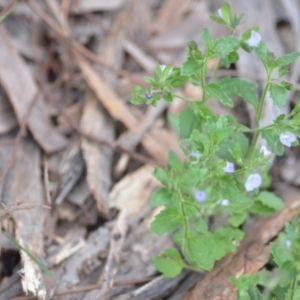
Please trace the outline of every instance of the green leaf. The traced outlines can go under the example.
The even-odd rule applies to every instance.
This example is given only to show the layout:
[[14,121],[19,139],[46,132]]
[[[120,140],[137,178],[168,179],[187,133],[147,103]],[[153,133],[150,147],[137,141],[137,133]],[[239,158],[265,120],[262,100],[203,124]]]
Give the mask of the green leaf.
[[281,210],[282,209],[286,207],[285,205],[280,198],[273,193],[265,191],[262,191],[256,198],[256,199],[254,200],[259,201],[270,208],[271,208],[275,211]]
[[293,261],[293,257],[289,250],[290,249],[288,249],[282,245],[276,245],[273,243],[271,243],[271,254],[272,252],[274,262],[280,267],[285,263],[291,261],[291,262]]
[[273,99],[274,104],[278,106],[279,107],[284,107],[286,103],[287,97],[287,90],[283,87],[280,85],[273,83],[271,83],[269,89],[271,98]]
[[182,164],[178,156],[172,151],[170,151],[168,157],[168,166],[171,170],[176,172],[177,173],[181,171],[182,169]]
[[230,277],[230,281],[238,290],[247,289],[249,289],[251,285],[252,286],[258,283],[260,278],[258,274],[252,275],[245,274],[238,278],[232,277]]
[[295,52],[287,54],[286,54],[277,58],[275,62],[276,67],[283,67],[287,66],[292,63],[296,60],[297,60],[300,54],[299,52]]
[[221,8],[221,10],[223,17],[227,24],[230,24],[231,16],[231,10],[230,5],[226,2],[225,1]]
[[163,170],[157,167],[156,166],[152,174],[155,178],[165,185],[169,185],[168,184],[170,181],[170,179],[167,173]]
[[166,249],[163,254],[158,257],[154,257],[152,260],[157,269],[162,273],[164,277],[169,278],[174,278],[180,274],[184,266],[185,265],[179,252],[177,249]]
[[219,101],[224,105],[226,106],[233,107],[233,103],[232,100],[223,90],[217,83],[211,83],[205,87],[206,91],[214,98]]
[[147,93],[144,89],[139,86],[135,86],[132,92],[131,99],[131,103],[135,105],[139,105],[144,103],[146,100],[146,93]]
[[201,235],[201,236],[190,238],[187,239],[186,243],[186,247],[187,253],[190,259],[196,263],[200,269],[207,270],[211,270],[213,267],[215,261],[215,257],[214,252],[215,247],[213,239],[211,239],[211,237],[207,235]]
[[155,207],[158,206],[163,206],[161,205],[167,206],[172,200],[173,196],[171,192],[166,188],[162,188],[157,190],[151,195],[150,204]]
[[183,66],[181,69],[181,75],[184,76],[188,76],[192,75],[196,73],[204,67],[203,62],[192,58],[188,58],[188,60],[184,62]]
[[247,290],[249,296],[251,300],[263,300],[263,296],[260,292],[257,287],[251,286],[248,291]]
[[212,15],[211,14],[210,19],[218,23],[223,25],[227,25],[225,21],[226,20],[224,20],[217,15]]
[[215,43],[213,50],[214,55],[221,59],[222,59],[228,56],[229,54],[237,49],[239,45],[239,43],[238,39],[234,36],[228,36],[226,37],[222,37],[216,40]]
[[151,231],[154,233],[161,235],[168,232],[171,232],[177,228],[183,225],[183,217],[176,210],[167,208],[159,213],[151,224]]
[[253,82],[237,78],[233,78],[227,77],[218,81],[218,84],[225,93],[231,98],[240,97],[244,99],[245,101],[249,103],[256,109],[258,108],[257,84]]
[[214,42],[213,38],[211,34],[207,28],[204,28],[202,31],[202,36],[204,44],[207,50],[208,53],[214,46]]
[[276,129],[272,127],[272,128],[262,130],[262,135],[265,140],[266,140],[268,145],[273,153],[279,156],[282,156],[284,152],[284,147],[281,143],[279,138],[279,134]]
[[258,56],[264,65],[267,70],[269,70],[270,62],[268,54],[268,49],[265,44],[265,43],[261,41],[258,46],[254,48],[255,51]]
[[244,234],[241,230],[229,227],[218,227],[212,236],[212,240],[214,241],[215,247],[215,259],[218,260],[222,258],[226,255],[231,252],[234,252],[236,249],[236,244],[233,242],[242,240]]
[[235,51],[231,52],[230,52],[228,56],[228,59],[230,63],[236,63],[239,59],[239,54]]
[[187,106],[180,114],[179,120],[180,136],[180,137],[185,139],[190,137],[191,134],[194,129],[200,129],[201,127],[201,122],[197,116],[196,116],[194,111],[192,107],[191,106]]
[[247,217],[247,214],[244,212],[240,213],[239,213],[232,216],[228,219],[228,223],[232,226],[234,227],[238,227],[244,223]]

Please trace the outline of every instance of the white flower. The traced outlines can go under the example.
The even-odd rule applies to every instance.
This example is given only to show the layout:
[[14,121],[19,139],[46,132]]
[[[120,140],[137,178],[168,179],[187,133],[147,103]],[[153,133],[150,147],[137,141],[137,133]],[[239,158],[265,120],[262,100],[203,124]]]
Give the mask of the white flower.
[[252,29],[250,38],[246,41],[245,42],[251,47],[257,47],[261,40],[261,35],[257,32],[253,30]]
[[292,244],[291,240],[287,239],[287,241],[286,239],[284,243],[287,248],[290,248]]
[[199,191],[196,191],[194,195],[197,201],[200,202],[204,202],[206,198],[206,194],[205,191],[201,190],[197,190]]
[[161,71],[163,72],[166,67],[166,65],[160,65]]
[[228,199],[224,199],[223,201],[222,199],[221,205],[224,206],[229,206],[230,203]]
[[227,173],[233,173],[235,171],[234,166],[234,164],[230,162],[226,161],[226,166],[222,169]]
[[200,157],[201,159],[202,154],[198,151],[194,150],[192,150],[190,154],[190,156],[198,160]]
[[256,173],[255,174],[251,174],[248,178],[245,183],[245,188],[248,192],[254,190],[256,188],[260,187],[261,183],[262,185],[262,180],[260,175]]
[[262,145],[260,150],[260,154],[263,154],[263,156],[268,156],[272,153],[266,146]]
[[223,16],[221,8],[220,10],[219,8],[217,12],[219,16],[219,17],[224,20],[224,16]]
[[288,147],[291,147],[291,144],[297,140],[296,136],[293,133],[289,132],[284,132],[286,133],[281,133],[280,136],[280,142],[284,145]]

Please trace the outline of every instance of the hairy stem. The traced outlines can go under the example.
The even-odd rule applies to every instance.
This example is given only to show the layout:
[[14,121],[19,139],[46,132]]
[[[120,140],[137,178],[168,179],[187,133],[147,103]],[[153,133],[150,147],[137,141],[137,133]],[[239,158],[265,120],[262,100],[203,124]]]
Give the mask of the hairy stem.
[[[260,125],[263,109],[264,106],[267,93],[268,90],[270,85],[270,77],[268,74],[268,79],[264,89],[263,92],[259,105],[258,111],[257,114],[257,123],[259,129]],[[260,134],[260,130],[256,130],[258,131],[255,131],[254,136],[251,142],[250,147],[247,154],[247,160],[249,160],[252,156],[254,150],[259,136]]]

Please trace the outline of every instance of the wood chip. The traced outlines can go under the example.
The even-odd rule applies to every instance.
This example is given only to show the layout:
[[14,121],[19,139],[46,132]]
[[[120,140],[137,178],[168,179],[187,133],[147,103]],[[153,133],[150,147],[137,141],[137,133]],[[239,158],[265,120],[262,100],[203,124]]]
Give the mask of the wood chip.
[[[0,37],[1,41],[0,46],[0,80],[10,100],[17,117],[19,124],[23,122],[25,117],[28,113],[32,102],[37,95],[38,90],[31,73],[23,60],[18,53],[10,40],[9,36],[6,32],[5,28],[1,25],[0,30]],[[46,105],[42,97],[40,96],[33,107],[28,120],[28,126],[34,137],[41,147],[48,153],[52,153],[63,149],[67,144],[66,140],[50,123]]]
[[[24,203],[34,205],[43,205],[43,196],[40,167],[41,165],[41,155],[36,143],[29,138],[21,140],[17,152],[15,160],[15,167],[11,192],[11,196],[15,205]],[[30,252],[36,259],[41,260],[43,256],[43,236],[44,214],[42,208],[34,208],[30,210],[19,210],[12,213],[16,226],[16,238],[19,244]],[[23,266],[22,273],[22,286],[25,293],[32,293],[40,299],[46,299],[46,290],[44,286],[42,272],[39,267],[24,251],[20,251]]]
[[[108,214],[108,195],[111,183],[111,177],[110,173],[112,161],[112,151],[106,146],[94,143],[82,137],[81,142],[81,146],[87,170],[87,182],[91,192],[97,203],[98,210],[104,214]],[[80,127],[82,131],[93,136],[96,136],[107,141],[112,142],[114,138],[114,127],[111,119],[104,110],[93,94],[91,93],[86,97]]]

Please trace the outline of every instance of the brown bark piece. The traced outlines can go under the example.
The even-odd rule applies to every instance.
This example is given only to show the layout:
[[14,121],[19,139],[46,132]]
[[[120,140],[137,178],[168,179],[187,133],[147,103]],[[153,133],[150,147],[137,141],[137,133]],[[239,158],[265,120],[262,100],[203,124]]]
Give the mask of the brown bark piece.
[[285,223],[291,220],[297,213],[297,208],[300,204],[300,190],[291,188],[283,194],[283,198],[287,204],[287,208],[269,217],[262,218],[251,226],[247,231],[245,238],[236,252],[229,255],[219,262],[218,262],[213,270],[205,275],[203,279],[193,288],[191,292],[187,293],[183,299],[188,300],[204,299],[211,300],[237,300],[236,289],[230,284],[229,280],[230,276],[239,277],[244,274],[255,274],[269,261],[270,251],[268,244],[282,229]]
[[[111,183],[111,178],[110,174],[112,159],[112,151],[105,146],[94,143],[82,137],[81,146],[87,170],[87,182],[91,192],[97,203],[98,210],[104,214],[108,214],[108,194]],[[112,142],[114,138],[114,128],[112,120],[106,113],[96,99],[94,95],[90,93],[85,100],[82,118],[81,119],[80,127],[82,131],[107,141]]]
[[0,134],[3,134],[8,132],[14,128],[17,127],[18,124],[14,113],[10,103],[3,91],[2,92],[0,88]]
[[[29,138],[21,139],[17,152],[15,160],[15,167],[11,191],[11,195],[14,205],[23,204],[30,204],[34,206],[43,205],[43,197],[40,166],[41,164],[41,155],[36,143]],[[19,244],[26,249],[35,257],[39,260],[43,257],[43,235],[44,215],[43,208],[35,208],[28,210],[19,210],[12,213],[16,226],[16,238]],[[22,275],[22,285],[25,293],[32,293],[40,299],[45,299],[46,293],[43,281],[42,272],[39,267],[24,251],[20,251],[23,266]]]
[[[21,124],[28,113],[32,102],[37,95],[38,89],[29,70],[24,61],[20,56],[11,42],[10,38],[6,32],[5,28],[1,25],[0,30],[0,37],[1,41],[0,46],[0,80],[10,100],[16,114],[19,124]],[[39,145],[48,153],[53,153],[65,147],[67,143],[64,137],[53,128],[50,122],[46,106],[42,97],[39,97],[33,107],[28,120],[28,126]]]

